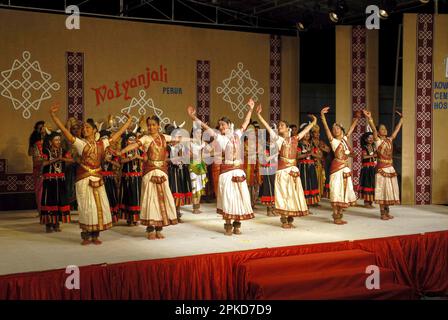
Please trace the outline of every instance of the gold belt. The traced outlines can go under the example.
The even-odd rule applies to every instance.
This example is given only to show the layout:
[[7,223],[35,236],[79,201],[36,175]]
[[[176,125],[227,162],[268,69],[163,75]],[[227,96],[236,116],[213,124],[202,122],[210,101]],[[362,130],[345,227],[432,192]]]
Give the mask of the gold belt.
[[296,159],[293,159],[280,156],[280,160],[281,160],[289,164],[294,165],[296,164]]
[[82,168],[86,170],[89,174],[94,175],[98,174],[102,169],[101,168],[101,167],[94,169],[92,169],[88,167],[81,163],[82,164],[80,164]]
[[241,161],[239,160],[234,160],[232,161],[225,161],[224,165],[225,164],[228,165],[240,166],[241,165]]
[[393,160],[389,159],[378,159],[379,161],[383,163],[387,163],[392,164],[393,162]]
[[161,160],[148,160],[148,163],[152,164],[157,167],[163,167],[165,165],[165,161]]

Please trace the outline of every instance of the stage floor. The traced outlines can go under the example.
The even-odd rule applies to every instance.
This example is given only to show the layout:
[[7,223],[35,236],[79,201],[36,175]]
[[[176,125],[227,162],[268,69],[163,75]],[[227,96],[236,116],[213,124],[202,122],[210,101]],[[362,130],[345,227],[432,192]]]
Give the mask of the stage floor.
[[[341,226],[332,223],[329,201],[323,200],[320,208],[312,208],[313,215],[295,219],[296,229],[280,229],[279,217],[266,217],[266,209],[259,204],[255,210],[256,218],[242,223],[242,235],[226,237],[223,233],[223,221],[216,213],[214,204],[202,204],[203,214],[192,215],[191,205],[182,208],[184,223],[164,228],[166,239],[149,241],[145,237],[145,226],[127,227],[124,221],[102,234],[103,245],[80,246],[80,230],[77,223],[62,225],[63,232],[48,234],[44,232],[45,227],[38,223],[39,219],[34,211],[12,211],[0,213],[0,244],[1,248],[0,275],[8,274],[64,268],[69,265],[84,265],[164,258],[272,247],[377,238],[399,235],[415,234],[436,231],[448,230],[448,207],[436,205],[418,206],[401,206],[391,207],[391,214],[395,216],[394,220],[385,221],[379,220],[379,209],[366,209],[362,207],[352,207],[345,211],[344,218],[349,224]],[[76,212],[72,214],[73,220],[77,220]]]

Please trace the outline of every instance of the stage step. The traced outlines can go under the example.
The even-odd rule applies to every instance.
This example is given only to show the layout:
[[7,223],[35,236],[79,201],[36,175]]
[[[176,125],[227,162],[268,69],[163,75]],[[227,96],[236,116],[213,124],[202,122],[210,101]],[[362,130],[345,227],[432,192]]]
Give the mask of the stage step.
[[374,254],[361,250],[346,250],[344,251],[330,252],[250,260],[242,265],[245,272],[249,299],[289,299],[294,300],[305,299],[409,299],[412,295],[410,288],[398,285],[395,281],[395,275],[392,269],[380,268],[380,289],[367,290],[365,283],[367,278],[370,274],[366,274],[366,266],[375,265],[376,261]]

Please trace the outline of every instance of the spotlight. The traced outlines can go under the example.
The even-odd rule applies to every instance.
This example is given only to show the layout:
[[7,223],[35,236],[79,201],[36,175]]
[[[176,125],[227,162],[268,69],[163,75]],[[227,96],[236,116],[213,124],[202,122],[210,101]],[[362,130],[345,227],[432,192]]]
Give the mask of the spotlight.
[[337,23],[339,21],[339,17],[337,13],[335,12],[330,12],[329,15],[330,20],[335,23]]
[[312,24],[314,20],[314,19],[313,15],[309,12],[305,12],[299,20],[296,25],[297,29],[300,31],[304,31],[308,29]]
[[336,6],[332,6],[333,1],[330,0],[329,3],[330,8],[333,7],[333,8],[329,13],[329,17],[332,22],[337,23],[343,19],[345,14],[348,10],[345,0],[336,0]]
[[396,0],[382,0],[380,4],[379,13],[380,18],[385,19],[387,19],[395,8],[396,8]]
[[426,4],[430,2],[430,0],[421,0],[419,1],[423,4]]

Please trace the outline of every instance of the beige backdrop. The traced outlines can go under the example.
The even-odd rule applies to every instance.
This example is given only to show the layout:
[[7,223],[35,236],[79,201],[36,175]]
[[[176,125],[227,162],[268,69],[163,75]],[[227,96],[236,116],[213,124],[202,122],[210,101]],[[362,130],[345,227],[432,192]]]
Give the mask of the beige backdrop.
[[[65,25],[66,15],[47,14],[0,9],[0,38],[2,42],[0,60],[0,72],[9,69],[15,59],[23,60],[22,53],[28,50],[31,54],[31,61],[38,61],[42,70],[51,74],[52,80],[60,84],[59,91],[51,91],[52,98],[42,102],[39,111],[33,111],[30,119],[25,120],[19,110],[15,111],[10,100],[0,95],[1,116],[0,121],[0,158],[7,158],[9,173],[22,172],[31,172],[31,163],[26,154],[28,137],[36,120],[49,120],[48,111],[49,104],[56,101],[63,103],[64,109],[59,116],[66,120],[66,63],[65,52],[70,51],[83,52],[85,56],[84,75],[85,116],[100,122],[106,119],[108,114],[115,114],[130,104],[131,100],[124,100],[123,96],[103,103],[97,106],[94,88],[105,84],[112,88],[116,80],[120,83],[145,71],[146,67],[157,70],[161,64],[167,68],[168,83],[152,82],[146,92],[163,111],[165,116],[179,123],[186,119],[185,106],[196,103],[196,60],[209,60],[211,64],[211,120],[213,125],[218,117],[225,115],[234,120],[237,126],[241,123],[237,116],[216,92],[216,87],[222,85],[222,81],[230,75],[240,61],[264,91],[259,100],[265,106],[264,115],[268,118],[269,94],[269,35],[208,29],[81,17],[81,30],[66,30]],[[298,119],[298,93],[297,38],[282,37],[282,116],[295,123]],[[181,87],[183,93],[179,95],[162,94],[162,87]],[[137,96],[140,88],[128,89],[131,97]],[[192,126],[187,121],[187,128]]]

